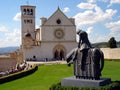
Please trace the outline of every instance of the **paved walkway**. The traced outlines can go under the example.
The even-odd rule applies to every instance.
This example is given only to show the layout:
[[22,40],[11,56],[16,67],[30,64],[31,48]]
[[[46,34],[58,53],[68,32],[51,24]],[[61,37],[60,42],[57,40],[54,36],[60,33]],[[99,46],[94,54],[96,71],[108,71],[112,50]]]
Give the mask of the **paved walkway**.
[[28,64],[33,65],[35,64],[39,66],[40,65],[46,65],[59,64],[67,64],[67,62],[65,61],[55,61],[43,62],[31,61],[27,61]]

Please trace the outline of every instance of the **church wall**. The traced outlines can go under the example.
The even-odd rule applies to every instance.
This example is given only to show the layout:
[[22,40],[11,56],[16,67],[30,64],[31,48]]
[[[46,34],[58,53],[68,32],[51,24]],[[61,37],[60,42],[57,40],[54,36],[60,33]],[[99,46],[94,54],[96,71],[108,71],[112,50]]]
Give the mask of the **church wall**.
[[67,52],[66,50],[66,55],[73,49],[77,47],[77,43],[75,42],[68,42],[63,44],[66,48]]
[[74,26],[70,27],[71,26],[67,27],[65,33],[67,34],[65,36],[66,40],[70,41],[74,40],[72,41],[76,41],[76,28]]
[[[75,26],[43,26],[45,27],[41,27],[41,38],[42,36],[41,40],[44,41],[66,41],[64,40],[69,41],[76,41],[76,30]],[[59,29],[63,30],[64,34],[63,38],[61,39],[57,39],[55,36],[55,30],[56,30]],[[49,37],[49,38],[48,39],[48,37]]]
[[[24,57],[28,58],[29,59],[34,57],[32,56],[36,56],[37,60],[41,60],[47,58],[51,58],[50,55],[51,57],[52,46],[50,43],[49,46],[46,44],[41,44],[41,46],[34,46],[33,48],[29,49],[24,49]],[[49,54],[49,52],[50,52],[50,53]]]
[[[57,25],[56,21],[58,18],[62,21],[61,24],[62,25],[72,25],[74,24],[70,22],[69,19],[70,18],[67,18],[60,10],[56,10],[58,11],[52,15],[48,20],[46,24],[45,22],[45,25]],[[52,18],[51,19],[51,17],[52,17]],[[54,17],[54,18],[53,19],[53,17]]]
[[34,46],[34,48],[30,49],[24,49],[24,56],[29,59],[32,58],[34,57],[32,56],[36,56],[37,60],[45,60],[46,58],[51,59],[54,57],[54,54],[53,49],[56,47],[54,46],[61,45],[65,48],[66,52],[65,50],[65,57],[66,55],[66,54],[70,52],[71,50],[77,46],[76,42],[64,42],[62,43],[58,42],[60,43],[56,42],[52,42],[54,43],[48,42],[45,42],[41,43],[41,46]]

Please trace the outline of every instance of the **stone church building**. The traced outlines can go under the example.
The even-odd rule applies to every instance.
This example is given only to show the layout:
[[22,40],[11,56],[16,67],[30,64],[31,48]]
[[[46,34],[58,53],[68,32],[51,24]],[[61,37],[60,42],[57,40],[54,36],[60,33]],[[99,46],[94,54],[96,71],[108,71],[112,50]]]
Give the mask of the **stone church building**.
[[41,20],[41,24],[39,28],[37,29],[35,29],[35,6],[34,6],[25,5],[21,6],[21,20],[22,38],[22,48],[25,61],[26,60],[38,60],[36,61],[45,60],[61,60],[65,58],[66,54],[70,52],[73,48],[77,47],[76,36],[76,28],[75,21],[73,18],[69,18],[58,8],[49,18],[45,18],[43,17],[39,20]]

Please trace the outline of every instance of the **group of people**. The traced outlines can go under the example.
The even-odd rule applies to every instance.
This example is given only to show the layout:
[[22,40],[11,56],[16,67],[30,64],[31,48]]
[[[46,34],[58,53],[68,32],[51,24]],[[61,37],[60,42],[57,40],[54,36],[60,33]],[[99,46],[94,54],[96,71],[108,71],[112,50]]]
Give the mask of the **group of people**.
[[24,62],[20,64],[16,64],[16,67],[13,67],[7,70],[8,71],[0,72],[0,77],[4,76],[18,72],[23,70],[27,70],[33,66],[29,64],[27,64],[24,60]]

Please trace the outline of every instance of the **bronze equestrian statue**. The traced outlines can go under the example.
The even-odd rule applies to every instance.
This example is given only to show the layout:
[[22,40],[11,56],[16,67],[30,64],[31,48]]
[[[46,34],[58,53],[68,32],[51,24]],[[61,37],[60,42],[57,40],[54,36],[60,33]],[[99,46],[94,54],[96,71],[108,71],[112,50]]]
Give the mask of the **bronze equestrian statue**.
[[101,75],[101,72],[104,66],[104,55],[102,51],[98,48],[93,48],[88,39],[88,35],[87,34],[85,31],[80,30],[76,33],[79,35],[79,40],[78,47],[72,50],[66,57],[66,59],[69,66],[72,62],[74,65],[74,75],[77,77],[75,78],[86,79],[92,79],[99,80]]

